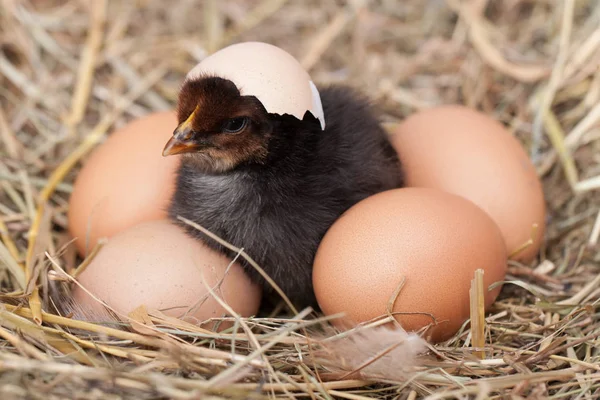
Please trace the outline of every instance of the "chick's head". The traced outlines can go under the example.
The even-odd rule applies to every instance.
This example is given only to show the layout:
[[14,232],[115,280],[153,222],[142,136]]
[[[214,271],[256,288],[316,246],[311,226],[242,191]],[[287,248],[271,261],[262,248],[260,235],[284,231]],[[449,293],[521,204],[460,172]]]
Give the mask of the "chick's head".
[[244,163],[263,163],[267,156],[268,143],[273,129],[268,113],[261,102],[254,96],[241,95],[239,88],[230,80],[212,76],[202,76],[185,82],[180,91],[178,101],[178,126],[162,152],[164,156],[181,154],[185,162],[193,163],[197,168],[210,173],[222,173],[231,170]]

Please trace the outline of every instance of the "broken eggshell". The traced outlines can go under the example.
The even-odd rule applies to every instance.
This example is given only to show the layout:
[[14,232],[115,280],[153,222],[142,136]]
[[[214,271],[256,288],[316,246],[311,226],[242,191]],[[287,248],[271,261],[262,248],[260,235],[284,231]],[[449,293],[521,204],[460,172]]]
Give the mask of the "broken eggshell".
[[282,115],[289,114],[301,120],[308,110],[320,121],[323,130],[325,126],[325,119],[319,93],[307,72],[293,56],[280,48],[266,43],[256,42],[243,42],[226,47],[207,57],[193,68],[186,76],[186,80],[192,79],[205,75],[211,75],[230,80],[239,88],[242,95],[255,96],[263,105],[268,112]]

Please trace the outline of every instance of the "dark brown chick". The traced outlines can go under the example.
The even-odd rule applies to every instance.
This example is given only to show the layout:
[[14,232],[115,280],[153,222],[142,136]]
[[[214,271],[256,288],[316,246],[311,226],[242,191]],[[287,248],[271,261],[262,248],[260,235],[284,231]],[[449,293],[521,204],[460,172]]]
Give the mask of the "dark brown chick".
[[[344,87],[328,87],[319,89],[327,127],[322,131],[319,120],[308,111],[302,120],[290,115],[269,114],[255,96],[243,96],[232,81],[216,77],[205,76],[185,83],[179,95],[178,113],[179,125],[164,151],[163,155],[182,154],[182,162],[178,175],[176,190],[170,206],[170,216],[187,229],[188,233],[230,256],[235,255],[187,224],[176,219],[180,216],[195,222],[234,245],[244,249],[283,290],[297,307],[317,306],[312,286],[312,264],[319,243],[327,230],[342,213],[357,202],[375,193],[401,186],[403,181],[398,158],[367,101],[351,89]],[[267,297],[273,293],[272,289],[252,266],[240,260],[250,277],[262,285]]]

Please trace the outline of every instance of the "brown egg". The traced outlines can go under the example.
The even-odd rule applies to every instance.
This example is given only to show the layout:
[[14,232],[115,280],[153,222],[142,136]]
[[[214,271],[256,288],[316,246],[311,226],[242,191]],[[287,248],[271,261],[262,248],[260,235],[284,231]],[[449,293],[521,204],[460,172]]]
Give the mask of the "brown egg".
[[[508,252],[512,259],[530,263],[537,254],[544,236],[545,222],[545,205],[542,187],[535,169],[518,140],[498,122],[486,115],[462,106],[442,106],[415,113],[398,126],[392,139],[404,165],[407,186],[436,188],[465,197],[489,213],[499,226],[504,236]],[[532,243],[520,252],[514,253],[532,239]]]
[[[386,315],[387,306],[404,280],[404,284],[394,304],[393,309],[396,319],[408,332],[432,325],[427,332],[435,343],[451,337],[469,317],[469,289],[476,269],[484,269],[484,287],[504,279],[506,268],[506,251],[500,229],[483,210],[464,198],[438,190],[425,188],[404,188],[379,193],[358,203],[341,216],[328,231],[320,245],[314,262],[313,281],[316,297],[323,312],[328,315],[345,312],[347,318],[341,322],[361,323]],[[485,305],[491,305],[500,291],[499,287],[491,291],[486,291]]]
[[79,253],[84,254],[92,248],[100,237],[109,237],[140,222],[165,218],[168,203],[174,190],[176,171],[180,160],[176,157],[162,157],[162,151],[165,144],[171,136],[177,124],[174,111],[155,113],[134,121],[111,134],[109,138],[92,153],[77,176],[69,203],[68,219],[70,233],[76,239],[75,243]]
[[[256,314],[260,303],[260,288],[251,282],[238,263],[233,263],[226,275],[231,260],[189,236],[179,227],[166,220],[156,220],[142,223],[113,236],[92,261],[78,279],[79,283],[94,295],[105,302],[123,317],[141,305],[145,305],[148,310],[158,310],[170,316],[181,317],[188,322],[197,323],[228,314],[209,292],[208,286],[235,311],[245,317]],[[72,297],[83,315],[102,315],[104,307],[75,284]]]

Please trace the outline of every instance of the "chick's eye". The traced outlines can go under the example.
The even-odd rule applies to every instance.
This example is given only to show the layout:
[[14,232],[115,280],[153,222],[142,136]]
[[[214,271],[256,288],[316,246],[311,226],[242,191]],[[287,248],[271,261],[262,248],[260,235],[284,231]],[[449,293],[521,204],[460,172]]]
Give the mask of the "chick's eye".
[[238,118],[233,118],[226,121],[222,129],[224,132],[231,133],[235,133],[239,132],[246,127],[248,121],[248,117],[236,117]]

